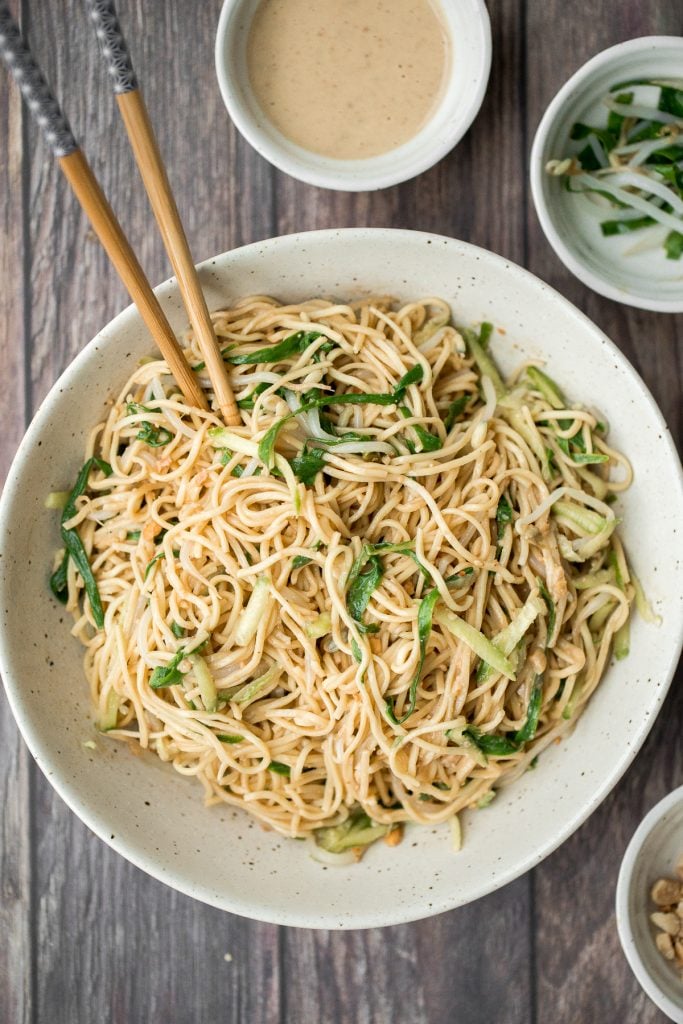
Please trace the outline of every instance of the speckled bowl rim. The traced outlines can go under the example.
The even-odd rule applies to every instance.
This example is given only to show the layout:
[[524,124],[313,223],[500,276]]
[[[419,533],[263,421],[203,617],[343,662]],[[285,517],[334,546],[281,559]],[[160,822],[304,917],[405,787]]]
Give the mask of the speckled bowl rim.
[[[146,873],[182,893],[223,910],[270,923],[309,928],[368,928],[400,924],[437,915],[482,897],[516,879],[541,862],[585,822],[624,774],[644,742],[669,689],[683,641],[683,624],[679,615],[678,643],[672,643],[664,680],[654,693],[639,728],[591,797],[565,818],[550,840],[497,875],[471,887],[466,896],[452,896],[432,904],[392,905],[382,917],[359,906],[348,923],[326,923],[293,910],[284,912],[271,910],[246,894],[220,898],[206,885],[197,880],[187,881],[187,873],[179,872],[140,852],[134,844],[111,834],[105,811],[88,809],[61,768],[58,758],[51,758],[22,703],[20,682],[9,674],[10,650],[21,638],[12,638],[0,627],[0,669],[9,703],[26,744],[44,775],[75,815],[108,846]],[[653,397],[629,361],[592,321],[555,290],[534,275],[500,255],[462,241],[430,233],[398,229],[349,228],[297,233],[256,242],[199,263],[198,270],[210,272],[238,256],[256,261],[272,251],[313,241],[330,243],[341,238],[369,242],[372,237],[382,237],[396,246],[416,240],[463,249],[482,262],[482,274],[491,262],[520,282],[526,281],[553,300],[602,343],[630,378],[658,423],[680,490],[683,486],[683,472],[667,426]],[[42,401],[17,451],[0,504],[0,552],[8,549],[9,510],[16,492],[21,486],[22,470],[31,457],[35,440],[60,392],[73,386],[91,354],[102,346],[116,345],[117,333],[136,313],[131,305],[116,316],[71,362]],[[177,289],[173,278],[155,288],[157,294]]]
[[566,243],[556,227],[543,187],[544,170],[543,161],[543,151],[550,131],[557,118],[562,116],[563,108],[577,88],[596,71],[611,63],[617,63],[620,56],[640,51],[655,50],[660,46],[679,47],[683,58],[683,38],[676,36],[645,36],[619,43],[600,52],[583,64],[563,85],[548,105],[536,131],[532,145],[530,157],[530,183],[533,202],[545,236],[562,263],[585,285],[602,296],[632,307],[656,312],[673,313],[683,312],[683,299],[650,299],[645,296],[636,296],[618,288],[588,268],[576,255],[573,249]]
[[[422,157],[417,154],[400,165],[403,169],[380,171],[374,167],[374,158],[367,160],[330,160],[325,170],[318,165],[319,157],[311,153],[312,164],[306,163],[306,151],[297,147],[297,154],[289,152],[264,130],[242,101],[241,92],[235,80],[236,73],[226,58],[233,7],[239,0],[224,0],[219,19],[214,52],[215,69],[221,95],[230,117],[241,134],[260,155],[275,167],[300,181],[322,188],[351,192],[372,191],[391,187],[420,175],[440,161],[460,142],[477,117],[487,91],[492,59],[492,44],[490,18],[484,0],[467,0],[472,8],[471,17],[478,22],[482,44],[476,86],[471,93],[467,107],[459,117],[449,119],[450,133],[439,142],[435,140]],[[399,149],[408,152],[413,141],[419,138],[419,134]]]
[[623,857],[618,877],[615,900],[617,925],[619,937],[626,958],[641,987],[655,1004],[674,1021],[683,1021],[683,1005],[676,1005],[659,987],[648,970],[639,952],[633,931],[629,909],[629,898],[633,873],[641,851],[648,837],[663,818],[675,807],[683,803],[683,786],[680,786],[657,803],[644,818],[636,830],[630,841]]

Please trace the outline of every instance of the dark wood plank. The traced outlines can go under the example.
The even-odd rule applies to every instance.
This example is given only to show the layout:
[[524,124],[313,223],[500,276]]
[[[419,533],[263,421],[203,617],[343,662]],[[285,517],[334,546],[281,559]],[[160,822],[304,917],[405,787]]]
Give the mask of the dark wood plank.
[[[31,944],[30,756],[20,739],[3,693],[0,697],[0,805],[3,811],[0,832],[0,1014],[0,1020],[27,1024],[32,1019]],[[0,376],[0,484],[4,479],[25,426],[24,349],[24,293],[22,153],[22,113],[18,95],[4,74],[0,74],[0,126],[2,137],[0,144],[0,335],[2,339],[3,371]],[[17,14],[17,6],[12,4],[13,13]]]
[[522,879],[468,907],[425,921],[398,927],[345,933],[284,930],[284,963],[288,968],[285,980],[282,1022],[309,1021],[324,1024],[352,1021],[356,1024],[387,1024],[391,1022],[427,1024],[453,1020],[474,1024],[529,1024],[530,1014],[531,971],[526,939],[530,924],[527,880]]
[[[614,910],[614,895],[619,864],[628,841],[647,810],[680,782],[683,767],[679,739],[683,702],[681,687],[674,682],[668,701],[639,757],[624,779],[589,821],[534,873],[535,910],[538,981],[537,1020],[618,1020],[627,1024],[651,1024],[667,1020],[641,991],[619,947]],[[539,3],[527,3],[527,62],[535,71],[526,78],[530,141],[547,103],[568,76],[597,51],[624,39],[649,34],[680,34],[683,27],[683,10],[677,0],[645,3],[635,0],[620,4],[577,5],[555,0]],[[554,285],[588,314],[618,344],[649,385],[679,443],[681,439],[681,369],[683,361],[683,318],[630,309],[592,293],[566,271],[542,235],[533,209],[529,209],[529,268]],[[545,45],[550,38],[557,40],[557,45]]]

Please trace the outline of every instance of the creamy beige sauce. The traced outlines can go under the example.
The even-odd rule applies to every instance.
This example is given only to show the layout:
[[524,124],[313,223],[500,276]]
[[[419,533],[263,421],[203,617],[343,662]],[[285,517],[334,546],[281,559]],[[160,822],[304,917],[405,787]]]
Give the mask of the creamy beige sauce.
[[449,36],[437,8],[428,0],[261,0],[251,25],[246,52],[250,83],[261,109],[282,134],[308,150],[339,159],[368,158],[391,150],[410,140],[428,120],[442,95],[451,60]]

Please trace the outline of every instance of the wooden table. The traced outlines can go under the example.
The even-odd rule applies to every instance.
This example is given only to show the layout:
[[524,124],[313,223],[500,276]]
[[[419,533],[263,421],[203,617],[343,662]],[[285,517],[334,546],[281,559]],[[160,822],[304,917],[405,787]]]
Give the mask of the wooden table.
[[[625,845],[646,810],[682,780],[683,689],[675,686],[637,761],[609,798],[578,832],[533,872],[475,904],[418,924],[356,933],[317,933],[252,923],[182,897],[134,868],[96,839],[63,804],[32,762],[2,698],[0,702],[0,797],[4,818],[0,864],[0,1021],[10,1024],[154,1024],[225,1021],[231,1024],[418,1024],[451,1021],[467,1024],[593,1023],[648,1024],[665,1019],[639,990],[618,945],[613,908],[617,870]],[[682,318],[630,310],[591,293],[562,267],[542,235],[528,195],[528,155],[533,133],[545,106],[568,75],[598,50],[630,37],[683,31],[683,0],[491,0],[494,58],[487,98],[472,131],[450,156],[414,182],[373,194],[348,195],[309,188],[275,171],[236,134],[221,103],[213,71],[213,45],[220,0],[120,0],[119,7],[197,261],[254,239],[300,230],[351,225],[397,226],[435,231],[476,242],[526,266],[569,297],[618,343],[652,389],[672,430],[680,429]],[[128,301],[5,75],[0,73],[0,328],[4,371],[0,377],[0,468],[4,474],[28,421],[54,380],[82,346]],[[84,13],[78,0],[23,0],[22,15],[31,43],[152,279],[161,281],[169,272]]]

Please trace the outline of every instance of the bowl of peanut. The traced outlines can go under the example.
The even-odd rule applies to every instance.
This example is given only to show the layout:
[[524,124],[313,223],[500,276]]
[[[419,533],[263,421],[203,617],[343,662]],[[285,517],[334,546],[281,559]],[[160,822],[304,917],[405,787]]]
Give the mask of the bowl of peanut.
[[623,859],[617,884],[616,901],[617,926],[622,947],[633,972],[647,995],[674,1023],[683,1024],[683,785],[658,803],[643,820],[630,842]]

